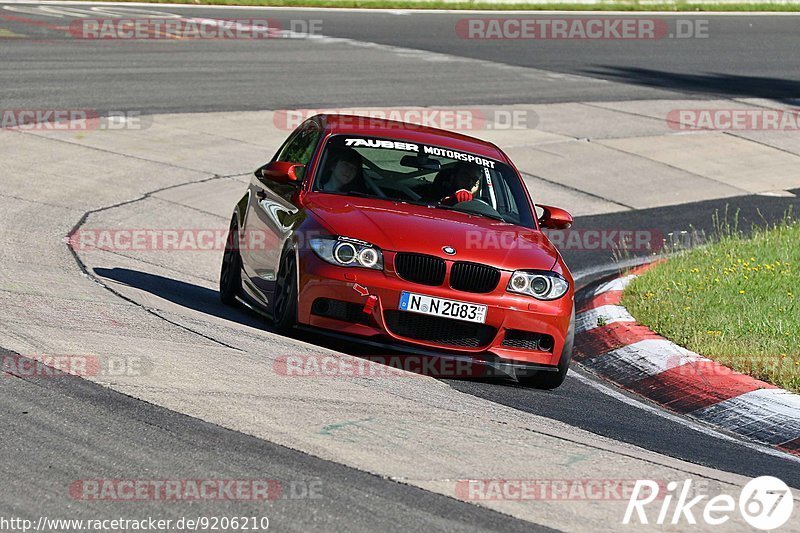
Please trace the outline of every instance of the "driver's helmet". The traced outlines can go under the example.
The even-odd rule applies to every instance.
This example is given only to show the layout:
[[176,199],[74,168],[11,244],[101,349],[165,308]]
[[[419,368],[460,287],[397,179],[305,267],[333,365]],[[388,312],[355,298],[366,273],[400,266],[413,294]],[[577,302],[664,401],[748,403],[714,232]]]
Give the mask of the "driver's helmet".
[[362,159],[360,154],[353,149],[348,147],[337,147],[331,154],[333,157],[332,162],[334,165],[339,162],[342,161],[350,163],[356,166],[360,171],[362,167]]
[[454,175],[451,182],[454,192],[461,189],[471,190],[480,179],[482,174],[482,170],[480,166],[470,162],[458,162],[454,168]]

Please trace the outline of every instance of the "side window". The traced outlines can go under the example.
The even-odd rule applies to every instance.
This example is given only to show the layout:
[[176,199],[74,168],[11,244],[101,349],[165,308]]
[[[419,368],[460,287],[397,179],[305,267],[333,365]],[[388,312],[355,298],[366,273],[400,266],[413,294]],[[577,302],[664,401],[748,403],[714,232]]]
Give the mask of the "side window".
[[[307,165],[310,161],[321,135],[321,131],[317,128],[313,127],[308,127],[296,133],[284,146],[276,157],[276,161],[289,162]],[[299,177],[303,179],[304,168]]]
[[507,204],[505,207],[507,211],[515,214],[519,213],[515,198],[510,188],[506,179],[500,179],[502,186],[503,194],[505,201]]

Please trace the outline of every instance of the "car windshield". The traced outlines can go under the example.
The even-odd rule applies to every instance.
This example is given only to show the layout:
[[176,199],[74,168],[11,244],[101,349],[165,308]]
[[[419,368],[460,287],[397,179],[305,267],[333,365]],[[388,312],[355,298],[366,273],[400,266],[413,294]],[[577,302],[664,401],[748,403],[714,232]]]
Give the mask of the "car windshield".
[[380,198],[385,200],[432,206],[500,220],[509,223],[534,228],[535,223],[523,184],[512,168],[498,161],[447,148],[391,139],[346,135],[334,135],[328,141],[323,152],[312,190],[329,193]]

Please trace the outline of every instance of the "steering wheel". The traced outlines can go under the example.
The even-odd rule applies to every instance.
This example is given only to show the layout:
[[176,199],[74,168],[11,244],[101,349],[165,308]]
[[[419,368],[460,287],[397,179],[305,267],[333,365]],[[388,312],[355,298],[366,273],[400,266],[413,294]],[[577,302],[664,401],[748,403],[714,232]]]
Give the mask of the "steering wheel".
[[465,202],[461,202],[455,205],[459,206],[460,210],[467,213],[471,213],[482,214],[495,217],[499,217],[504,220],[505,220],[499,212],[488,203],[485,199],[479,198],[473,198],[472,200]]

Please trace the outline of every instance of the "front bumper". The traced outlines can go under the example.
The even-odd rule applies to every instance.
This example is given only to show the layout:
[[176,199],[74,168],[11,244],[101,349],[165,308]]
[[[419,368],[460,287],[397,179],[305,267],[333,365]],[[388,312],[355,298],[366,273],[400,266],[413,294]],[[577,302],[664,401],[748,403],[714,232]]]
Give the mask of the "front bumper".
[[[545,366],[558,366],[564,347],[574,305],[572,288],[563,298],[552,301],[540,301],[533,298],[506,292],[505,288],[511,273],[503,272],[497,289],[491,293],[481,294],[457,291],[444,284],[440,286],[421,285],[401,279],[393,270],[393,254],[385,251],[386,267],[385,271],[335,266],[322,260],[308,249],[298,254],[300,278],[299,286],[298,323],[334,331],[340,334],[366,337],[372,340],[416,347],[452,354],[468,354],[481,359],[491,360],[495,358],[521,363]],[[398,310],[402,291],[479,304],[487,305],[486,326],[480,329],[480,341],[468,346],[410,337],[398,333],[398,316],[407,322],[408,315],[414,315],[413,327],[426,322],[427,316]],[[319,298],[349,303],[349,309],[357,309],[358,313],[350,313],[346,320],[321,315],[312,307]],[[520,331],[552,337],[552,348],[548,350],[520,348],[510,339]],[[457,329],[470,330],[469,323],[441,318]],[[371,297],[374,305],[368,314],[361,311]],[[403,331],[409,333],[407,323]]]

